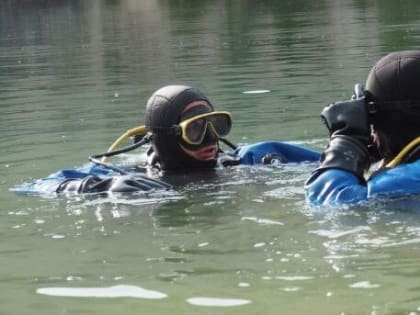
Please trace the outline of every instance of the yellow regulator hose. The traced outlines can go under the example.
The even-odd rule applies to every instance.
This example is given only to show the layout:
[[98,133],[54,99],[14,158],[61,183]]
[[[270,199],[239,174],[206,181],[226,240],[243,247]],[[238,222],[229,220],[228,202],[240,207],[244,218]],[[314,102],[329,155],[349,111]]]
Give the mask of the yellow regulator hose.
[[386,165],[387,168],[389,168],[397,166],[401,161],[412,149],[420,144],[420,137],[418,137],[412,141],[405,147],[403,149],[393,160]]
[[[128,130],[118,138],[116,139],[112,145],[108,148],[107,152],[111,152],[113,151],[120,146],[122,142],[126,141],[127,139],[136,135],[145,134],[146,132],[146,127],[143,125]],[[103,157],[101,161],[104,162],[106,161],[106,157]]]

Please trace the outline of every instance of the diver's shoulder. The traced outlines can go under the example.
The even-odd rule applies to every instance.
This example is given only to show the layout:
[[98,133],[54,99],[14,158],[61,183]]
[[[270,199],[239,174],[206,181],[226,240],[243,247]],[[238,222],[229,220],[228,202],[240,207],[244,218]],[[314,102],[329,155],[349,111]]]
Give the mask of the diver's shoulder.
[[419,159],[409,163],[400,164],[394,167],[384,169],[377,173],[368,180],[369,194],[372,195],[385,195],[389,196],[392,195],[397,196],[411,194],[420,194],[420,161]]

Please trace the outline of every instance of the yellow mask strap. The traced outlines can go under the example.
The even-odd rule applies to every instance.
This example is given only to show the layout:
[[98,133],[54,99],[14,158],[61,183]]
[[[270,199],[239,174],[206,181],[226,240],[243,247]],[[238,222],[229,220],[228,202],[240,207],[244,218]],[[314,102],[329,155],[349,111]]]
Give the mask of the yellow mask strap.
[[180,126],[187,126],[190,122],[206,117],[212,116],[216,116],[221,114],[226,115],[231,119],[231,115],[230,112],[224,111],[214,111],[212,112],[206,113],[195,116],[192,117],[179,123]]

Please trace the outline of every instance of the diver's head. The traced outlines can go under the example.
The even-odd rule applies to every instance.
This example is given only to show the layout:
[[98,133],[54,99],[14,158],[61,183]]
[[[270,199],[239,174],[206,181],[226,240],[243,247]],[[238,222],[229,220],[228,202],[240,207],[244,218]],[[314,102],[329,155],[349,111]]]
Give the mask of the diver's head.
[[187,169],[206,169],[215,167],[219,149],[218,138],[226,135],[230,130],[231,123],[229,114],[225,112],[214,112],[212,105],[206,96],[196,88],[180,85],[170,85],[157,90],[149,99],[146,106],[145,124],[147,130],[153,134],[153,149],[162,170],[167,171]]
[[373,126],[378,143],[378,147],[381,155],[385,160],[389,160],[396,156],[407,144],[420,135],[420,51],[402,51],[389,54],[379,60],[370,71],[366,84],[366,98],[375,104],[375,111],[371,116],[371,122]]

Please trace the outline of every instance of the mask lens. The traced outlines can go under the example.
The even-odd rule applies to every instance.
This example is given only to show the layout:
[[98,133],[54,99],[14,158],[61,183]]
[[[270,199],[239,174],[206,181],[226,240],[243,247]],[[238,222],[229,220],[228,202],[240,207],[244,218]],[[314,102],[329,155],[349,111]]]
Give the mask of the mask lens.
[[185,129],[185,135],[184,135],[189,141],[190,142],[196,144],[201,143],[202,139],[204,136],[206,129],[207,122],[205,118],[199,118],[201,119],[194,120],[187,125]]
[[231,120],[229,115],[220,113],[213,116],[209,116],[207,119],[212,125],[218,137],[224,137],[228,135],[231,129]]

